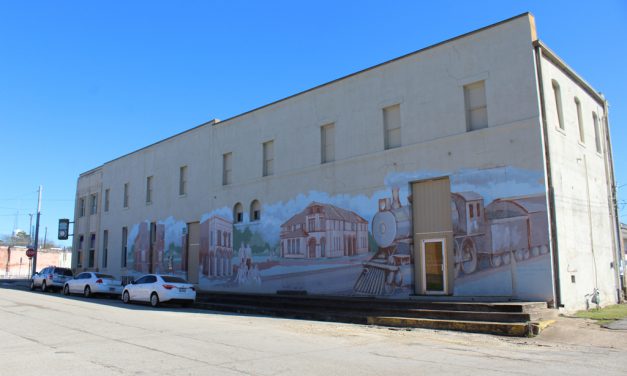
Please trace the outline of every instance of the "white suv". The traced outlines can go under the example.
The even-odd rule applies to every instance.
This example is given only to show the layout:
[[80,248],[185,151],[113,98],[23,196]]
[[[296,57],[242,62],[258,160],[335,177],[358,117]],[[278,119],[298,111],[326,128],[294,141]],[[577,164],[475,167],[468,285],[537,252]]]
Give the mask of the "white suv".
[[52,266],[48,266],[32,276],[30,285],[30,289],[33,290],[37,287],[40,287],[42,292],[54,289],[58,290],[62,289],[66,281],[73,278],[73,274],[71,269]]

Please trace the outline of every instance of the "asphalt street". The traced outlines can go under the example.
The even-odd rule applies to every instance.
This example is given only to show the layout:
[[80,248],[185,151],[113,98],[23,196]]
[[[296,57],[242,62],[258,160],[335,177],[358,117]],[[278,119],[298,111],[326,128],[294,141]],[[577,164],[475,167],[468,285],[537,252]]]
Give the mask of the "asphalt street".
[[540,337],[531,339],[426,330],[391,330],[387,328],[231,314],[175,307],[152,308],[141,305],[125,305],[118,301],[104,298],[88,299],[14,289],[0,288],[0,375],[246,375],[449,375],[587,375],[592,374],[625,375],[627,368],[627,348],[622,340],[612,344],[612,338],[623,339],[627,333],[610,333],[610,340],[584,341],[569,341],[559,336],[546,341]]

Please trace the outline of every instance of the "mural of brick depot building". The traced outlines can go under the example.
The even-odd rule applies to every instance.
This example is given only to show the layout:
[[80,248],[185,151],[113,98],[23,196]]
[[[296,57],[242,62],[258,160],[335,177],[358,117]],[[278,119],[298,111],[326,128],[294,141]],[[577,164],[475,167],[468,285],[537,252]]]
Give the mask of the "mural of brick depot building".
[[[620,257],[607,101],[539,40],[533,16],[526,13],[341,78],[225,120],[216,119],[110,161],[79,176],[76,195],[75,238],[91,241],[74,243],[73,267],[78,270],[101,270],[130,280],[148,271],[181,275],[206,291],[269,293],[289,290],[311,294],[407,299],[415,295],[451,296],[456,299],[511,299],[544,301],[569,311],[584,308],[589,295],[597,288],[602,305],[617,302],[620,285],[617,262]],[[85,213],[85,202],[93,202],[91,212]]]

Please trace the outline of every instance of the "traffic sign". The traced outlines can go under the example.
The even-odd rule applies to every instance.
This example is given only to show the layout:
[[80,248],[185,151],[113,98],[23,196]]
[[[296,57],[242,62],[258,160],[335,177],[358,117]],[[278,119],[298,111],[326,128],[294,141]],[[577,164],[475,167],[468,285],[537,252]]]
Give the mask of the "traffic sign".
[[35,250],[31,248],[28,248],[26,252],[26,256],[29,258],[30,258],[34,257],[35,253]]

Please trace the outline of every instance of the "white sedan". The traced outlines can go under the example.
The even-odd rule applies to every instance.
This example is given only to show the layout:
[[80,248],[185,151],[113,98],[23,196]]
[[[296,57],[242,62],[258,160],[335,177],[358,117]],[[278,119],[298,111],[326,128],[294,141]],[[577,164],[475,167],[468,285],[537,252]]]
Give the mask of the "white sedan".
[[122,293],[122,288],[121,281],[115,279],[113,276],[105,274],[92,272],[84,272],[65,282],[63,289],[63,294],[68,295],[75,293],[81,293],[86,297],[90,297],[96,294],[119,295]]
[[148,302],[155,308],[162,302],[172,302],[181,303],[186,306],[193,304],[196,298],[196,293],[194,285],[189,283],[184,279],[179,277],[173,276],[153,274],[148,274],[125,286],[122,295],[122,299],[124,303],[130,303],[131,301]]

